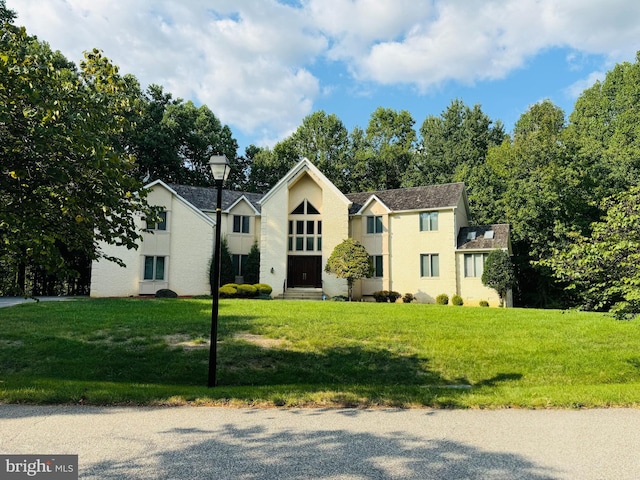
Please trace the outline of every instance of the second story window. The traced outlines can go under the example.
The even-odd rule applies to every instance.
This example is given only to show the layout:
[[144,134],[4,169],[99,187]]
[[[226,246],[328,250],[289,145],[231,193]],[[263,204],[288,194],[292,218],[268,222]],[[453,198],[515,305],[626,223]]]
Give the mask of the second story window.
[[438,231],[438,212],[424,212],[420,214],[420,231]]
[[158,213],[158,222],[156,223],[148,223],[147,226],[148,230],[155,230],[166,231],[167,229],[167,213],[168,212],[164,211]]
[[382,233],[383,229],[382,216],[367,216],[367,234],[375,234]]
[[250,229],[249,225],[251,216],[233,215],[233,233],[249,233]]

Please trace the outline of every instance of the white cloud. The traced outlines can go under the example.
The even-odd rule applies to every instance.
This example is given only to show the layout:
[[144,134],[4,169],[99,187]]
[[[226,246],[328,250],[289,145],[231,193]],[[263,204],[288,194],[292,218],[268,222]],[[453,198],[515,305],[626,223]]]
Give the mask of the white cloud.
[[565,93],[569,98],[576,99],[587,89],[591,87],[598,81],[603,81],[606,76],[606,72],[596,71],[591,73],[585,78],[574,83],[568,87],[565,91]]
[[100,47],[125,73],[133,73],[144,86],[155,82],[176,96],[206,103],[224,123],[255,137],[272,140],[292,131],[313,108],[315,100],[335,90],[334,80],[322,82],[311,73],[317,61],[341,62],[352,77],[348,89],[365,89],[373,85],[409,84],[424,92],[445,82],[472,83],[482,80],[499,79],[526,65],[529,59],[552,47],[568,48],[580,55],[601,54],[611,62],[631,58],[640,46],[640,3],[627,0],[422,0],[302,0],[294,6],[270,0],[7,0],[7,6],[19,14],[17,22],[78,63],[84,50]]

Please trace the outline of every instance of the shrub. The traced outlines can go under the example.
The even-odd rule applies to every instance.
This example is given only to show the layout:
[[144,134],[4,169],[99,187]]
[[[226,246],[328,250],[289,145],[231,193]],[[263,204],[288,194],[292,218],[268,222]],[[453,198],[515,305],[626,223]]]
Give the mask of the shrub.
[[249,298],[254,297],[258,295],[258,291],[256,287],[252,285],[246,284],[240,284],[242,285],[238,285],[237,292],[237,296],[240,297],[245,298]]
[[485,300],[481,300],[479,303],[479,306],[484,307],[489,307],[489,302]]
[[388,296],[389,292],[384,290],[383,291],[379,291],[373,292],[372,296],[374,297],[375,301],[381,303],[388,302]]
[[388,295],[389,302],[394,303],[402,296],[399,292],[395,291],[390,291],[389,290]]
[[414,301],[415,300],[415,296],[411,293],[407,293],[402,297],[403,303],[410,303]]
[[348,297],[347,296],[339,295],[340,296],[336,296],[332,297],[332,301],[340,302],[344,302],[348,301]]
[[227,285],[224,286],[219,288],[219,296],[222,298],[231,298],[235,297],[237,293],[237,289]]
[[436,298],[436,304],[441,305],[448,305],[449,301],[449,299],[448,295],[443,293],[443,294],[438,295]]
[[457,295],[453,295],[452,300],[452,304],[456,306],[462,306],[463,304],[463,300],[461,296],[456,294]]
[[258,283],[259,284],[254,284],[254,286],[257,290],[259,295],[270,295],[274,289],[270,286],[271,285]]
[[239,285],[235,283],[228,283],[226,284],[225,284],[221,287],[225,287],[234,288],[232,289],[237,290]]
[[176,298],[178,297],[177,293],[169,289],[160,289],[155,293],[155,297],[158,298]]

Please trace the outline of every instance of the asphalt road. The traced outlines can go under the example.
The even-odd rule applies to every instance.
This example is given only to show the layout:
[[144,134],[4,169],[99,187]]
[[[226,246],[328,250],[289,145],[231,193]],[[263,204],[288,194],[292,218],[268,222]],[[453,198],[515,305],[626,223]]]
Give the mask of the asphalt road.
[[321,479],[326,480],[405,479],[615,479],[640,479],[640,410],[620,409],[572,411],[551,410],[547,411],[513,410],[486,411],[434,410],[396,410],[242,409],[195,407],[156,408],[41,407],[36,406],[0,405],[0,454],[79,454],[80,479],[233,479],[250,480]]
[[63,301],[72,299],[73,297],[42,296],[34,298],[14,297],[0,297],[0,308],[4,307],[8,307],[24,303],[27,303],[39,301]]

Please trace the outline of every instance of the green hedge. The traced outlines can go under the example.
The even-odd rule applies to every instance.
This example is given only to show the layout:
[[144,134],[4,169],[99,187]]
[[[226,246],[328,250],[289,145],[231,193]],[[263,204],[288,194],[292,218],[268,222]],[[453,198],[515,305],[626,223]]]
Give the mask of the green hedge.
[[263,298],[270,298],[270,295],[273,289],[269,284],[257,284],[253,285],[249,284],[242,284],[228,283],[219,288],[219,294],[221,298],[254,298],[259,296]]

